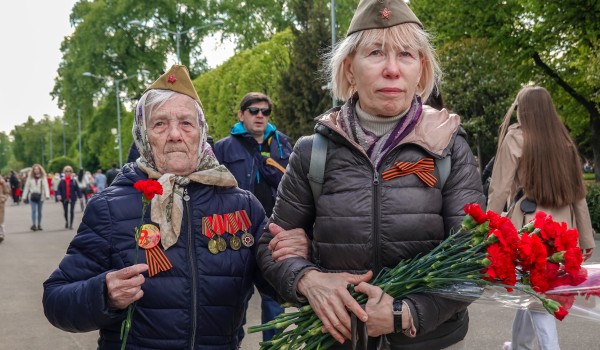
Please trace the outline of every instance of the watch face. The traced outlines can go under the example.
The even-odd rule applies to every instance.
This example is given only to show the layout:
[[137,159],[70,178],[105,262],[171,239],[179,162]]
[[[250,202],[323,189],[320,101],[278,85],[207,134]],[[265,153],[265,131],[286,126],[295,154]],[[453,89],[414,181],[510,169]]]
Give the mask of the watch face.
[[401,300],[394,300],[393,305],[393,315],[396,316],[401,316],[402,314],[402,308],[403,304]]

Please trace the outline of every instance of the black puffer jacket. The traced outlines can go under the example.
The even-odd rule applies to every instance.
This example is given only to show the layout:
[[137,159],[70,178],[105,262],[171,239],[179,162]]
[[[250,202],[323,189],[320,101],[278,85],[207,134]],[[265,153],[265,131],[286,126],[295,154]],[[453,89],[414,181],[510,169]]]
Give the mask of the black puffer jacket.
[[[351,141],[337,125],[337,118],[349,105],[345,105],[340,111],[336,110],[319,118],[315,130],[330,139],[322,191],[315,208],[314,201],[307,176],[309,167],[313,136],[302,138],[296,143],[289,165],[279,188],[278,197],[271,220],[286,229],[304,228],[312,240],[311,262],[295,257],[274,264],[267,245],[272,236],[267,230],[260,241],[258,260],[265,276],[286,300],[298,303],[306,302],[295,293],[298,279],[311,268],[326,271],[363,273],[371,269],[376,273],[383,267],[392,267],[400,261],[431,250],[453,230],[459,228],[467,202],[485,204],[480,178],[474,158],[461,130],[459,117],[425,106],[420,120],[413,131],[387,155],[379,169],[375,170],[365,152],[355,143]],[[417,337],[412,339],[398,334],[388,335],[394,349],[441,349],[459,341],[465,336],[468,327],[467,304],[427,294],[416,294],[408,297],[417,327]],[[388,181],[382,180],[382,173],[399,161],[415,162],[424,158],[439,158],[451,156],[451,172],[442,190],[439,182],[430,188],[415,175],[402,176]],[[439,179],[439,171],[436,167],[434,176]]]

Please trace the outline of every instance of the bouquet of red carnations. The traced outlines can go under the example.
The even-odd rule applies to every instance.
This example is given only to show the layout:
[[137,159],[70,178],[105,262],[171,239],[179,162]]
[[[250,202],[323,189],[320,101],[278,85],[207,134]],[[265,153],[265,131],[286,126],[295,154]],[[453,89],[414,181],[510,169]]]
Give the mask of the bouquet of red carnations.
[[[410,260],[402,261],[394,268],[383,270],[371,283],[381,288],[394,298],[400,298],[409,294],[426,292],[439,293],[450,296],[453,289],[459,297],[462,286],[475,284],[482,292],[485,287],[501,287],[511,294],[515,290],[540,302],[546,310],[561,321],[567,314],[570,300],[564,295],[574,296],[583,292],[588,295],[600,295],[597,285],[588,285],[583,291],[572,288],[588,281],[587,270],[581,266],[583,259],[581,251],[578,246],[578,232],[574,229],[569,229],[565,223],[558,223],[543,212],[538,212],[533,220],[518,231],[509,219],[491,211],[485,212],[476,204],[470,204],[465,207],[466,215],[459,230],[451,235],[430,252]],[[309,304],[293,312],[283,313],[269,323],[248,328],[250,333],[273,329],[283,330],[269,341],[261,342],[261,350],[272,349],[327,349],[336,342],[328,333],[321,333],[322,324]],[[359,303],[366,303],[367,297],[350,288],[350,292]],[[477,298],[479,293],[464,293],[462,297]]]

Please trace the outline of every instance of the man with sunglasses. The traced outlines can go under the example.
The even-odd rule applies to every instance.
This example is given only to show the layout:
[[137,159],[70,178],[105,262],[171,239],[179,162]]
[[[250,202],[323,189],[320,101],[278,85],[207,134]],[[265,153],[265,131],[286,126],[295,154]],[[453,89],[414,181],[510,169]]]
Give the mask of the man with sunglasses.
[[[231,129],[231,135],[215,143],[214,152],[220,163],[226,166],[235,177],[240,188],[251,191],[261,203],[268,217],[271,215],[275,201],[278,186],[285,171],[292,148],[288,136],[276,130],[275,126],[269,122],[273,104],[271,99],[265,94],[258,92],[250,92],[242,98],[239,109],[237,113],[238,121]],[[268,322],[284,311],[279,304],[262,294],[262,323]],[[263,333],[263,340],[269,340],[274,335],[274,331],[267,331]]]

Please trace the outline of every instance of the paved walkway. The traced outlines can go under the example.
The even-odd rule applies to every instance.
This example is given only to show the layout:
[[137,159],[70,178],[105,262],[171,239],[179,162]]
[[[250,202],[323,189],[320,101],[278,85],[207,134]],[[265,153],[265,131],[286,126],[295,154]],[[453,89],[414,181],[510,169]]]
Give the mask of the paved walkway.
[[[65,230],[61,205],[50,201],[44,203],[42,226],[45,230],[36,232],[30,231],[30,208],[26,205],[14,206],[9,203],[6,208],[6,240],[0,244],[0,350],[40,350],[45,349],[62,350],[96,349],[97,332],[77,334],[67,333],[53,327],[44,317],[41,302],[43,282],[55,268],[63,256],[75,230]],[[504,340],[508,340],[514,310],[484,303],[476,303],[470,307],[471,319],[471,327],[466,339],[466,349],[489,350],[500,349]],[[600,324],[577,318],[568,318],[559,324],[559,333],[562,350],[590,349],[600,350],[600,334],[597,330]],[[248,324],[253,325],[260,323],[259,298],[253,297],[248,315]],[[257,350],[261,335],[247,335],[242,348],[249,350]],[[76,223],[81,220],[82,213],[76,208]],[[596,253],[592,260],[600,263],[600,254]]]

